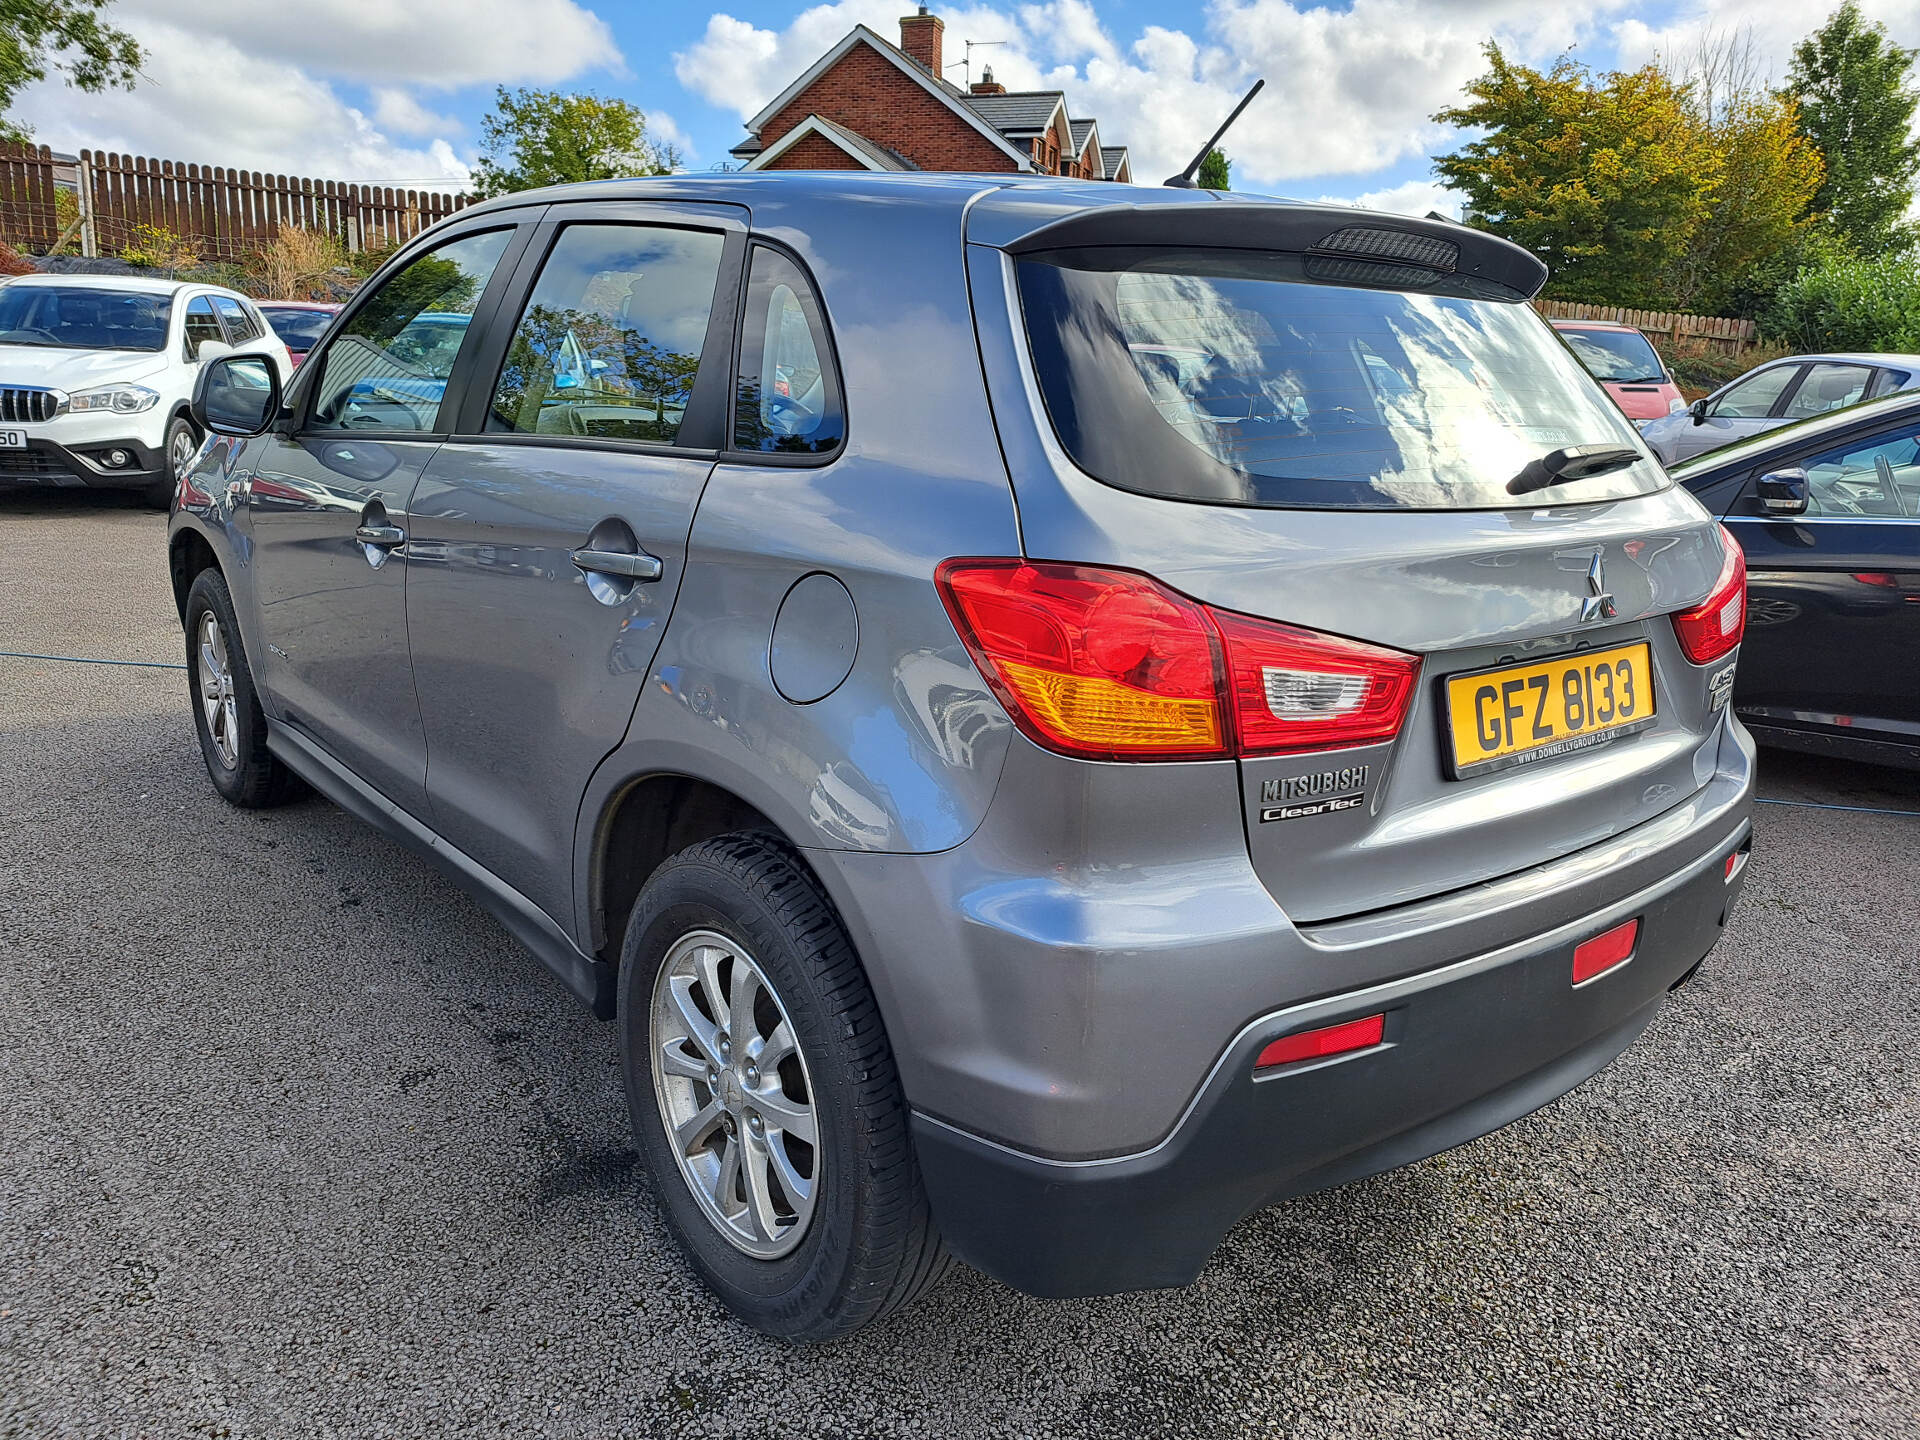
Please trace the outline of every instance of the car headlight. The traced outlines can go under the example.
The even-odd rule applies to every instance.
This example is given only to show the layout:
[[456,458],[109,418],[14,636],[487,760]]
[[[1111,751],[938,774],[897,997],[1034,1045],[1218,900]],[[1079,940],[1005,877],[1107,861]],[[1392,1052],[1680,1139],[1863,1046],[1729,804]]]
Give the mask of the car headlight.
[[1688,410],[1688,403],[1682,398],[1676,397],[1669,402],[1668,416],[1684,413]]
[[154,407],[160,398],[157,391],[137,385],[119,384],[98,387],[73,393],[69,396],[69,411],[76,412],[110,411],[127,414],[143,412]]

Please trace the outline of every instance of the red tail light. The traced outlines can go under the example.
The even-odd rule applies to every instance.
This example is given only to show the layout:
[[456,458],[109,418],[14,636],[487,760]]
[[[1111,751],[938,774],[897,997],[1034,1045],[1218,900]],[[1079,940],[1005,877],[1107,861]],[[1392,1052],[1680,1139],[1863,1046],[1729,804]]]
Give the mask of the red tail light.
[[1023,733],[1050,749],[1091,759],[1158,759],[1283,753],[1372,743],[1395,736],[1410,704],[1419,658],[1205,606],[1139,573],[1068,564],[1003,559],[956,559],[942,563],[935,577],[950,615],[982,672]]
[[1720,532],[1726,552],[1723,568],[1710,594],[1698,607],[1673,614],[1672,621],[1682,649],[1695,665],[1705,665],[1722,657],[1741,644],[1746,620],[1746,569],[1743,551],[1733,536],[1722,526]]

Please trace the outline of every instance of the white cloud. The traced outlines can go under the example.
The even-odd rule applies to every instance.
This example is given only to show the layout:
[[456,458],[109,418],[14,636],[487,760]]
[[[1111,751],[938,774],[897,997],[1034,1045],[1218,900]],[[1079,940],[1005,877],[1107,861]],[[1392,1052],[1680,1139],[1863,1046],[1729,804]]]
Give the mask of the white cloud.
[[1461,196],[1436,181],[1417,179],[1355,195],[1319,197],[1321,203],[1346,205],[1421,218],[1434,211],[1457,221],[1461,212]]
[[381,88],[374,91],[373,124],[383,130],[411,136],[428,136],[457,131],[460,123],[451,117],[430,112],[403,89]]
[[226,41],[242,53],[366,83],[402,83],[421,88],[453,89],[472,84],[550,83],[597,69],[620,71],[625,65],[608,25],[574,0],[276,0],[121,0],[109,18],[140,35],[152,21]]
[[222,166],[360,182],[457,183],[467,179],[468,169],[444,137],[411,146],[394,141],[374,118],[343,102],[330,86],[293,65],[246,54],[228,39],[145,20],[136,31],[148,53],[142,81],[134,90],[86,94],[48,80],[22,91],[13,112],[44,143],[59,149],[113,151]]
[[[1182,167],[1257,75],[1269,84],[1223,143],[1235,162],[1236,181],[1263,188],[1309,177],[1368,173],[1426,153],[1446,132],[1429,117],[1458,97],[1461,85],[1484,67],[1481,46],[1494,35],[1521,57],[1543,58],[1589,37],[1600,20],[1628,0],[1598,0],[1577,9],[1525,0],[1459,0],[1441,7],[1421,0],[1357,0],[1341,10],[1302,0],[1214,0],[1202,36],[1149,24],[1129,44],[1120,44],[1089,0],[1049,0],[1012,7],[944,8],[947,61],[961,59],[965,39],[1006,41],[978,56],[1008,87],[1065,89],[1072,113],[1099,119],[1103,142],[1131,146],[1137,176],[1158,176]],[[895,40],[900,6],[878,0],[842,0],[806,9],[782,30],[761,29],[727,14],[714,14],[700,39],[674,56],[680,83],[711,102],[749,118],[858,22]]]

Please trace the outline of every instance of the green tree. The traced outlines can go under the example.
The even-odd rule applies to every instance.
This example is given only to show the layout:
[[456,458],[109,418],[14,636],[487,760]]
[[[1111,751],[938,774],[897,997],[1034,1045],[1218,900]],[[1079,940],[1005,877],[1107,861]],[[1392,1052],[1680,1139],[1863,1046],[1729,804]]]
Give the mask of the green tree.
[[1675,84],[1686,86],[1688,108],[1705,141],[1719,156],[1722,178],[1711,205],[1667,279],[1666,288],[1676,308],[1711,314],[1753,314],[1754,291],[1775,289],[1800,267],[1781,269],[1777,257],[1801,255],[1821,242],[1807,239],[1809,206],[1825,174],[1819,150],[1800,132],[1798,106],[1789,96],[1772,92],[1761,82],[1761,65],[1750,30],[1704,34],[1684,64],[1667,69]]
[[1209,151],[1199,167],[1196,182],[1198,187],[1224,191],[1230,189],[1230,160],[1221,149],[1215,148]]
[[1823,154],[1825,178],[1812,203],[1814,211],[1827,214],[1840,234],[1861,252],[1871,252],[1893,241],[1913,200],[1915,176],[1920,173],[1920,147],[1910,133],[1919,96],[1909,82],[1916,52],[1891,44],[1882,25],[1865,23],[1854,0],[1846,0],[1820,28],[1794,49],[1785,92],[1799,104],[1802,129]]
[[103,22],[102,15],[110,0],[0,0],[0,140],[25,140],[25,130],[4,117],[20,88],[46,78],[50,68],[63,74],[68,84],[94,93],[110,86],[132,88],[144,53],[132,36]]
[[676,149],[649,139],[644,113],[629,102],[586,94],[520,89],[497,88],[495,108],[480,122],[483,154],[474,171],[476,190],[483,197],[561,183],[669,173],[680,161]]
[[1436,121],[1482,132],[1452,153],[1435,157],[1435,172],[1452,188],[1464,193],[1472,221],[1521,244],[1550,265],[1549,293],[1573,300],[1665,308],[1676,267],[1711,211],[1725,168],[1724,157],[1703,131],[1690,105],[1691,88],[1655,66],[1596,77],[1566,56],[1546,74],[1508,61],[1496,44],[1488,43],[1489,71],[1466,86],[1467,103],[1438,112]]

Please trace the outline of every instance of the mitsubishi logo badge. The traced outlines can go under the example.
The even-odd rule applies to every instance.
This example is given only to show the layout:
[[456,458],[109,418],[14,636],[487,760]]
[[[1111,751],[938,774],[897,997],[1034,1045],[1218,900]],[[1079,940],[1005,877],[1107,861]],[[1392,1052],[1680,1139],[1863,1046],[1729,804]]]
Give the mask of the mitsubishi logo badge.
[[1617,613],[1613,596],[1606,591],[1602,553],[1596,550],[1591,560],[1587,572],[1587,583],[1590,594],[1581,601],[1580,623],[1591,623],[1604,619],[1614,619]]

